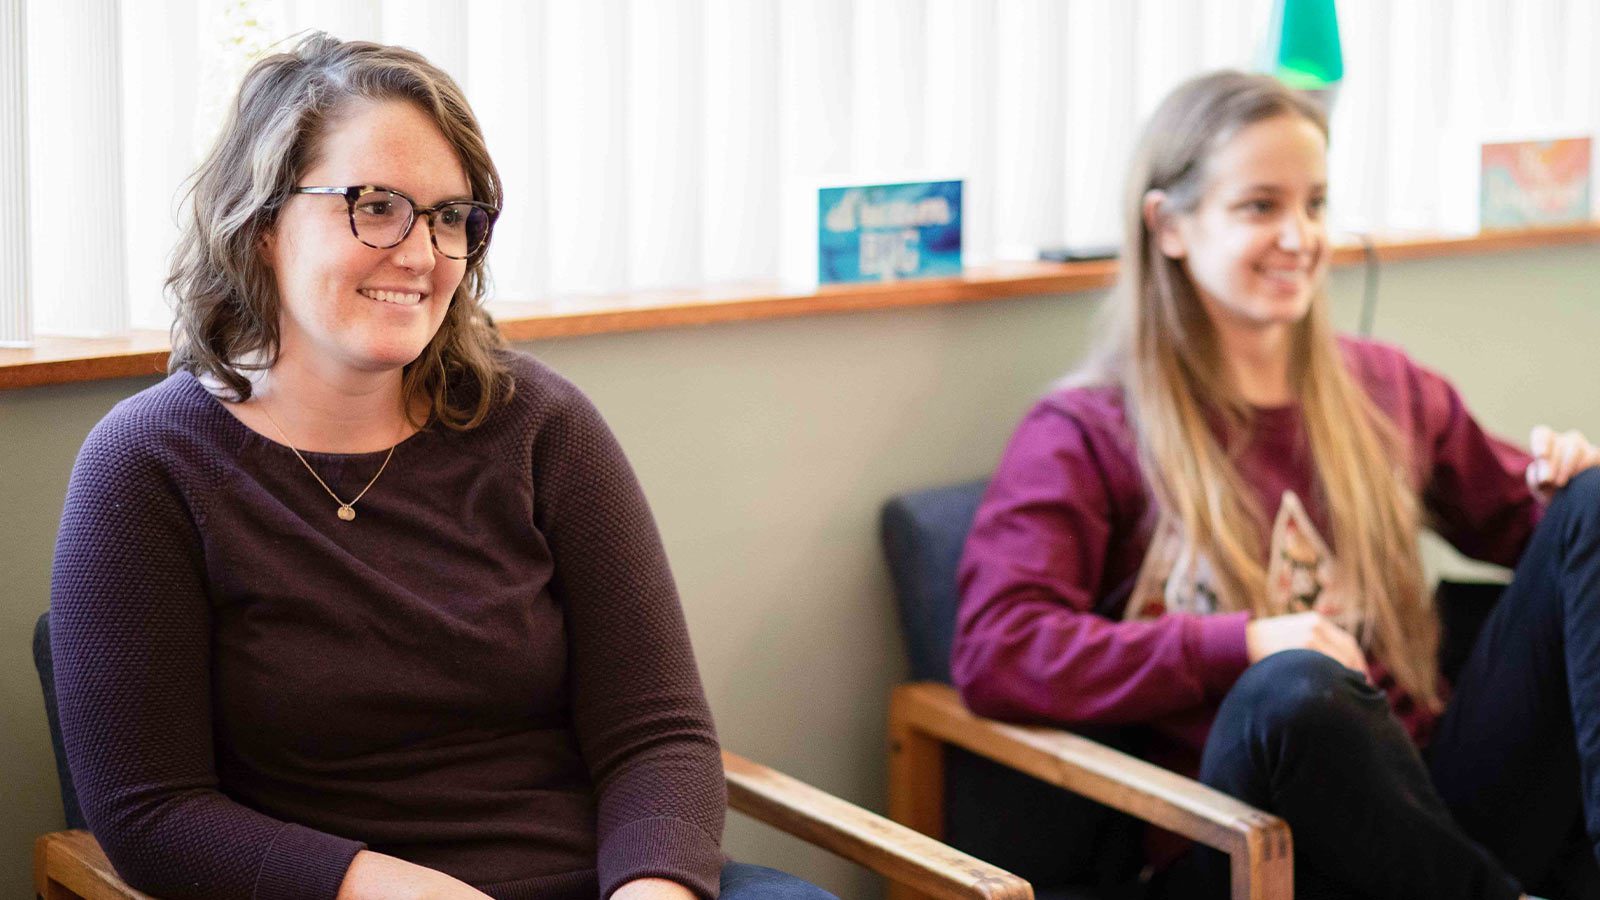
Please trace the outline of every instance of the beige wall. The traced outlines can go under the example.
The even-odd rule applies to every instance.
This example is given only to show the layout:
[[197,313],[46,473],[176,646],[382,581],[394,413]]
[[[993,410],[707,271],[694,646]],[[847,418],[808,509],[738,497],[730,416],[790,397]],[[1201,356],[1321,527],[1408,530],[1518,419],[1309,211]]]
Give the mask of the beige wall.
[[[906,671],[876,539],[876,509],[897,491],[984,475],[1028,400],[1082,352],[1088,340],[1092,298],[1068,296],[551,341],[526,346],[593,396],[626,446],[656,510],[683,594],[705,680],[726,745],[869,807],[883,808],[883,695]],[[1538,420],[1583,428],[1600,437],[1593,357],[1600,334],[1600,256],[1586,247],[1402,264],[1385,268],[1376,331],[1454,378],[1485,423],[1520,438]],[[43,711],[27,648],[33,620],[45,605],[53,534],[75,448],[111,403],[149,382],[130,380],[0,393],[0,445],[6,513],[0,520],[0,620],[9,650],[0,655],[0,732],[7,744],[0,776],[0,895],[24,895],[31,837],[61,823]],[[727,844],[737,857],[793,869],[850,898],[874,895],[876,881],[784,837],[735,818]],[[1333,286],[1341,323],[1353,323],[1359,278],[1341,271]]]

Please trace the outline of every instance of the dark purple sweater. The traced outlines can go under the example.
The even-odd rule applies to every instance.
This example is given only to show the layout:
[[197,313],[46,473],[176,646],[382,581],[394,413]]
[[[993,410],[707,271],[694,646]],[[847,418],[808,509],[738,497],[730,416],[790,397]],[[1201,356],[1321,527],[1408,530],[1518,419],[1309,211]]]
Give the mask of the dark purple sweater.
[[[951,667],[966,703],[982,714],[1009,719],[1070,724],[1150,724],[1158,736],[1150,758],[1186,774],[1194,773],[1218,703],[1248,664],[1245,636],[1247,613],[1200,615],[1175,613],[1148,620],[1123,621],[1131,589],[1151,541],[1152,510],[1120,388],[1090,387],[1056,390],[1038,402],[1016,430],[980,505],[959,572],[963,592]],[[1416,479],[1433,528],[1468,557],[1513,566],[1543,511],[1524,481],[1526,453],[1483,432],[1450,384],[1392,347],[1370,341],[1342,340],[1341,347],[1350,370],[1411,447]],[[1256,410],[1255,427],[1235,460],[1270,522],[1287,490],[1294,490],[1323,534],[1328,532],[1297,407]],[[1415,738],[1427,733],[1433,717],[1390,685],[1390,700]]]
[[[526,355],[506,354],[517,384],[514,398],[471,433],[428,430],[404,441],[349,523],[288,448],[245,428],[188,374],[178,374],[119,404],[89,435],[72,474],[56,552],[50,605],[63,736],[85,815],[118,871],[136,888],[170,898],[331,898],[362,846],[446,872],[500,898],[595,898],[638,876],[673,878],[708,898],[717,892],[725,798],[718,746],[672,579],[651,514],[620,448],[592,405],[576,388]],[[305,455],[335,492],[354,497],[384,459],[382,453]]]

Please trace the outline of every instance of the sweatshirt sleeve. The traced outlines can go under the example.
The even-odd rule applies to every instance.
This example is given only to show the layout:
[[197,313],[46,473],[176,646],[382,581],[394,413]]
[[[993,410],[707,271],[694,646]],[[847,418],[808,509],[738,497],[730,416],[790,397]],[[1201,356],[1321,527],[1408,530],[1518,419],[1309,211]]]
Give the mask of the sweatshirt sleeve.
[[118,873],[135,888],[165,898],[333,898],[360,843],[275,819],[238,804],[219,791],[213,758],[210,665],[210,615],[199,532],[177,472],[200,470],[204,460],[184,459],[116,412],[92,432],[80,453],[71,478],[56,547],[51,586],[52,645],[60,719],[68,760],[86,819]]
[[580,749],[592,774],[598,801],[598,870],[602,898],[633,878],[652,877],[671,879],[708,898],[717,894],[723,858],[720,847],[727,798],[718,742],[693,655],[682,609],[656,526],[641,489],[617,441],[588,399],[563,381],[555,392],[557,409],[539,429],[534,445],[535,521],[549,543],[555,565],[551,588],[567,614],[573,717]]
[[1420,421],[1424,429],[1423,446],[1428,455],[1422,501],[1430,514],[1432,528],[1467,557],[1510,567],[1516,564],[1544,510],[1526,482],[1526,470],[1532,457],[1521,448],[1487,433],[1472,416],[1458,392],[1442,377],[1413,363],[1411,368]]
[[1025,418],[1009,444],[977,513],[958,574],[962,594],[952,661],[953,677],[967,704],[980,715],[1069,724],[1119,724],[1143,722],[1217,701],[1248,665],[1245,647],[1246,613],[1200,616],[1173,613],[1153,620],[1113,621],[1093,613],[1115,534],[1124,539],[1135,531],[1126,500],[1143,492],[1131,460],[1111,471],[1102,462],[1123,451],[1075,417],[1042,403]]

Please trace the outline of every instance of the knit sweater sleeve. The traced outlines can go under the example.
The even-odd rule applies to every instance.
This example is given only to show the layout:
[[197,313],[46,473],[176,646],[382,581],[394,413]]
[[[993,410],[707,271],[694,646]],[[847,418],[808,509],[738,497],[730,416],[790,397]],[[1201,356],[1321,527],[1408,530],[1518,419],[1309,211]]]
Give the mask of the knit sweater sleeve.
[[697,671],[682,610],[660,538],[640,486],[615,438],[587,398],[563,381],[550,388],[553,411],[538,429],[533,455],[536,524],[548,542],[555,565],[551,588],[566,613],[573,719],[579,746],[595,782],[598,806],[597,863],[602,898],[633,878],[656,877],[677,881],[703,897],[716,897],[723,858],[720,848],[726,799],[718,741]]
[[953,677],[967,704],[978,713],[1002,718],[1075,724],[1137,724],[1219,700],[1247,665],[1244,614],[1201,616],[1173,613],[1152,620],[1114,621],[1093,612],[1115,534],[1130,535],[1126,498],[1142,494],[1130,448],[1124,454],[1092,420],[1108,418],[1110,412],[1094,402],[1070,416],[1047,401],[1036,407],[1018,427],[979,507],[959,570],[961,598],[952,661]]
[[210,615],[193,482],[205,464],[192,450],[159,438],[158,417],[129,411],[132,400],[99,424],[83,446],[71,477],[56,548],[51,585],[52,642],[58,703],[65,747],[85,817],[118,873],[135,888],[165,898],[333,898],[360,844],[270,817],[237,803],[219,791],[213,758],[210,668]]
[[1472,415],[1458,392],[1445,378],[1415,363],[1409,363],[1409,377],[1422,429],[1427,477],[1422,496],[1437,532],[1465,556],[1510,567],[1515,565],[1542,515],[1543,506],[1526,482],[1526,470],[1532,458],[1526,451],[1485,431]]

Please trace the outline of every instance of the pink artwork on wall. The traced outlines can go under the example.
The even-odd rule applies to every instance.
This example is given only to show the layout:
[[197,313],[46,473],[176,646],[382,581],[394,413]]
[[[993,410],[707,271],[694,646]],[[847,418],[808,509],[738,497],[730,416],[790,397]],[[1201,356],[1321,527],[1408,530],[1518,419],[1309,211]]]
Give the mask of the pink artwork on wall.
[[1482,144],[1480,227],[1484,230],[1577,224],[1590,221],[1592,139],[1584,138]]

